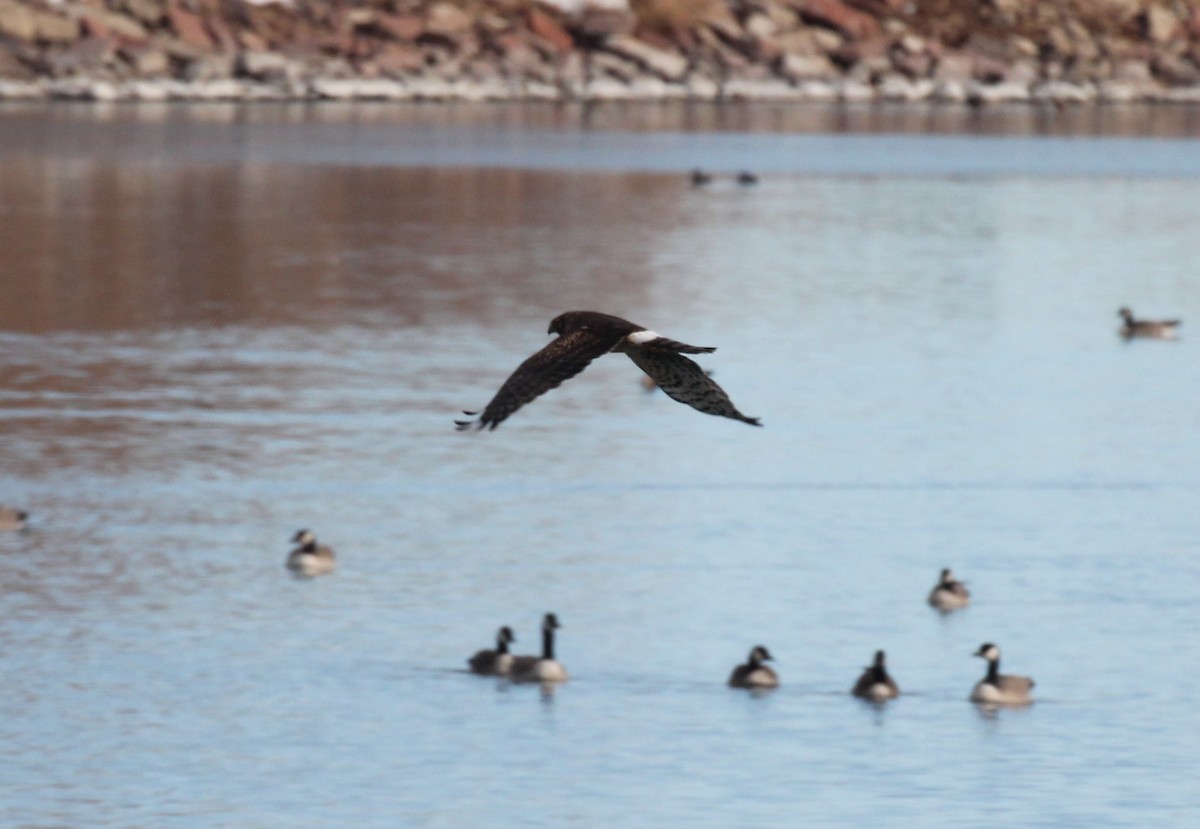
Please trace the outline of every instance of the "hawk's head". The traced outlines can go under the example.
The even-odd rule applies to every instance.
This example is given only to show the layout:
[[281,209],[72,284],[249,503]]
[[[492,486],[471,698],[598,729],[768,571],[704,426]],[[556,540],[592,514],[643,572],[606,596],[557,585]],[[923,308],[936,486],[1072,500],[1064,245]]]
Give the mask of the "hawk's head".
[[599,312],[583,310],[563,312],[553,319],[549,326],[548,333],[562,335],[570,334],[580,330],[587,329],[598,332],[615,333],[621,336],[641,329],[641,327],[622,318]]
[[564,335],[583,327],[586,324],[579,318],[584,312],[571,311],[563,313],[554,318],[549,324],[548,334],[553,334]]

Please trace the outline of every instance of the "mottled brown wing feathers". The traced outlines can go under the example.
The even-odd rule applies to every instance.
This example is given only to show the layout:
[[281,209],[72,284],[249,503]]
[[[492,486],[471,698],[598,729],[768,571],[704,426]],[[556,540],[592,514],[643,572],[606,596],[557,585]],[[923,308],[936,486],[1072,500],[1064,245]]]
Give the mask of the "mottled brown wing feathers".
[[461,431],[476,423],[479,427],[493,429],[521,407],[579,373],[593,360],[611,350],[619,340],[619,336],[604,337],[589,329],[580,329],[559,337],[521,363],[488,404],[477,421],[455,421]]
[[667,395],[704,413],[731,418],[757,426],[761,425],[758,418],[748,417],[739,412],[723,389],[709,377],[699,365],[690,359],[674,352],[642,347],[626,351],[627,356],[655,381]]

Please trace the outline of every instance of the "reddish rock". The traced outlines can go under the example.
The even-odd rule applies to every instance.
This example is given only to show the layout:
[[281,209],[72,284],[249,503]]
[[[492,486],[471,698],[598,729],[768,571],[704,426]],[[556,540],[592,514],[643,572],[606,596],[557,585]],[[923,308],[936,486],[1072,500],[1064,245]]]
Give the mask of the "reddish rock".
[[780,74],[794,81],[813,80],[832,80],[836,74],[835,68],[828,58],[823,55],[803,55],[791,53],[784,53],[778,64],[778,70]]
[[458,40],[469,34],[473,28],[473,20],[464,10],[447,2],[439,2],[427,9],[425,24],[425,33],[443,38],[449,41]]
[[790,55],[803,57],[824,55],[824,51],[820,47],[813,35],[812,31],[808,29],[800,29],[793,32],[788,32],[775,39],[782,51]]
[[528,42],[530,38],[529,34],[523,35],[517,32],[507,32],[493,35],[489,40],[490,47],[501,55],[531,50]]
[[116,61],[116,46],[115,39],[108,37],[92,37],[79,40],[65,48],[48,51],[45,56],[45,60],[51,74],[58,78],[82,75],[93,76],[105,76]]
[[759,39],[754,42],[754,53],[757,61],[763,63],[767,64],[774,68],[778,68],[780,66],[785,54],[783,50],[776,41],[769,39]]
[[749,65],[748,54],[753,51],[752,44],[748,44],[743,41],[729,42],[714,29],[705,27],[698,31],[701,46],[699,63],[708,66],[717,77],[727,70],[740,70]]
[[746,39],[746,34],[741,25],[733,15],[727,14],[711,14],[704,19],[702,26],[702,31],[706,30],[710,31],[727,43],[731,44],[736,41],[742,41]]
[[604,44],[604,48],[619,57],[637,64],[647,71],[667,81],[678,82],[685,76],[688,68],[688,61],[677,52],[653,47],[640,40],[627,35],[609,37]]
[[422,19],[416,15],[394,14],[378,14],[375,21],[375,27],[387,37],[404,42],[415,42],[423,30],[424,26]]
[[1164,44],[1174,38],[1180,29],[1180,21],[1170,9],[1161,6],[1151,5],[1139,16],[1139,20],[1143,36],[1152,42],[1158,44]]
[[613,35],[627,34],[633,30],[636,20],[630,11],[586,5],[581,12],[568,23],[567,27],[577,38],[593,45]]
[[52,14],[39,14],[37,18],[37,40],[46,43],[69,43],[75,41],[79,35],[79,23],[73,19]]
[[793,5],[805,22],[828,27],[838,31],[849,38],[865,39],[879,32],[879,25],[875,19],[866,13],[853,9],[841,0],[799,0]]
[[[178,60],[186,60],[186,65],[182,74],[184,79],[194,82],[205,82],[225,80],[232,78],[236,70],[234,55],[202,54],[189,59],[181,56],[172,51],[172,56]],[[193,49],[197,47],[186,47]]]
[[556,51],[562,53],[570,51],[574,45],[574,40],[564,27],[548,14],[537,7],[531,7],[527,16],[527,24],[530,31],[547,43]]
[[891,45],[887,38],[881,36],[858,41],[852,41],[844,43],[836,49],[829,53],[829,57],[834,63],[847,68],[860,63],[870,63],[881,66],[888,64]]
[[1113,67],[1111,75],[1114,80],[1122,82],[1144,84],[1153,82],[1153,73],[1147,60],[1123,60],[1116,63]]
[[298,19],[295,11],[278,3],[244,5],[242,8],[245,21],[248,26],[276,49],[295,40]]
[[911,79],[916,79],[928,77],[932,74],[935,64],[935,57],[927,51],[910,51],[900,48],[893,50],[890,56],[893,67],[901,73]]
[[120,38],[127,42],[137,43],[146,41],[149,36],[145,28],[133,18],[99,9],[81,7],[77,10],[84,30],[92,38]]
[[393,77],[397,77],[415,73],[423,67],[425,60],[421,50],[413,46],[398,44],[387,44],[380,49],[373,59],[374,63],[382,74]]
[[36,76],[36,71],[22,59],[16,50],[0,49],[0,78],[7,80],[33,80]]
[[142,77],[164,77],[170,75],[171,65],[168,55],[162,49],[149,45],[123,47],[120,51],[120,55],[131,67],[135,75]]
[[[494,44],[502,56],[501,65],[505,73],[511,76],[521,77],[534,72],[544,65],[543,55],[535,46],[516,33],[510,33],[496,37]],[[550,55],[557,54],[547,45]]]
[[935,80],[964,84],[973,78],[973,64],[971,58],[956,51],[948,51],[939,58],[934,71]]
[[985,58],[1003,63],[1008,61],[1011,56],[1009,42],[1000,38],[974,32],[963,46],[963,52],[973,57]]
[[167,10],[167,15],[170,26],[180,41],[191,46],[207,49],[212,47],[213,40],[200,16],[182,7],[179,3],[175,2],[170,5]]
[[679,44],[677,39],[657,31],[648,31],[637,35],[638,40],[656,49],[667,51],[679,51]]
[[377,20],[377,13],[374,9],[366,8],[353,8],[344,11],[341,15],[340,21],[340,25],[348,28],[365,30],[374,28]]
[[354,31],[342,31],[334,34],[331,40],[326,43],[331,44],[333,53],[354,61],[361,61],[371,57],[381,48],[382,42],[363,35]]
[[247,30],[242,30],[237,33],[238,46],[242,49],[254,51],[266,51],[269,47],[265,40],[255,32]]
[[163,49],[172,60],[185,65],[209,53],[169,35],[161,35],[153,41]]
[[159,24],[163,20],[164,8],[163,0],[123,0],[120,4],[121,9],[144,24],[152,26]]
[[1200,7],[1194,8],[1185,23],[1185,30],[1189,38],[1193,40],[1200,40]]
[[38,14],[28,7],[17,3],[12,0],[0,0],[0,35],[27,42],[31,42],[37,39],[37,20]]
[[912,0],[847,0],[847,4],[876,17],[880,17],[902,13],[910,4]]
[[1151,67],[1152,71],[1155,76],[1171,86],[1191,86],[1200,84],[1200,67],[1185,56],[1177,57],[1165,54],[1156,56],[1152,62]]
[[237,51],[238,41],[222,15],[205,15],[204,23],[221,51]]

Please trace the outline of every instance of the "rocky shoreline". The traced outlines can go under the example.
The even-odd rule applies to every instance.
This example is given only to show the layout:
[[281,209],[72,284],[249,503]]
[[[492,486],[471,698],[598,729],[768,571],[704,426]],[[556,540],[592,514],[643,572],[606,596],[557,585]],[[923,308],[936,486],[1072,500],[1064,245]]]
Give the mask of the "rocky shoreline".
[[1067,104],[1150,102],[1200,105],[1200,4],[1191,0],[824,0],[631,0],[630,6],[570,8],[535,0],[300,0],[293,2],[249,2],[245,0],[0,0],[0,100],[268,101],[273,100],[591,101],[740,100],[847,102],[928,101],[982,105],[1016,102]]

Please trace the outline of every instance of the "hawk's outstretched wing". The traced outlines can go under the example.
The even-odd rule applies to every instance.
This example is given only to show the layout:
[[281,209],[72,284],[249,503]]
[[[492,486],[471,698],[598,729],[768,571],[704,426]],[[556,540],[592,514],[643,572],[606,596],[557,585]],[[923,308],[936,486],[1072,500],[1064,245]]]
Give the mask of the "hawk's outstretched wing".
[[581,372],[593,360],[611,350],[620,341],[620,334],[613,334],[584,327],[560,336],[524,361],[504,383],[476,421],[455,421],[459,430],[475,427],[493,429],[522,406]]
[[667,395],[704,413],[731,418],[757,426],[761,426],[759,418],[748,417],[739,412],[723,389],[705,373],[699,365],[687,357],[670,350],[642,347],[625,349],[626,355],[648,375],[652,378]]

